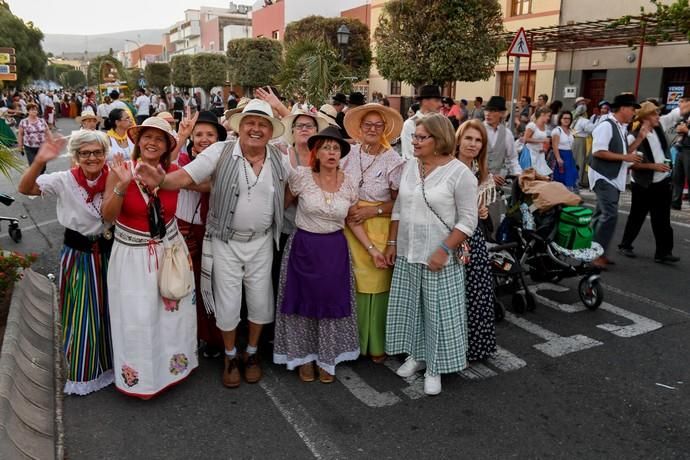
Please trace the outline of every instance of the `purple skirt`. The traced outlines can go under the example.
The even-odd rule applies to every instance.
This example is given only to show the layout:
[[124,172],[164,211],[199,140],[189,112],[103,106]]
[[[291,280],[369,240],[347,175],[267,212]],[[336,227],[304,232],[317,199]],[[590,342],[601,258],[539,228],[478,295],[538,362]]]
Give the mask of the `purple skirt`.
[[298,229],[294,235],[287,265],[286,282],[281,309],[282,314],[293,314],[309,318],[322,319],[332,319],[351,316],[351,288],[350,274],[351,270],[347,242],[342,231],[325,234],[317,234]]

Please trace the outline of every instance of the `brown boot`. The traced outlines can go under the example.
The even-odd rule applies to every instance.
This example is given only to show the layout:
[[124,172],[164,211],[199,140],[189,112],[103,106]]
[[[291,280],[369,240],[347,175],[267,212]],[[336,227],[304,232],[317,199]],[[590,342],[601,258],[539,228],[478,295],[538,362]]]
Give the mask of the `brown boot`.
[[319,367],[319,379],[321,383],[328,384],[334,382],[335,378],[335,376],[329,373],[323,369]]
[[249,383],[257,383],[261,379],[262,375],[262,371],[259,358],[258,353],[251,354],[251,355],[245,352],[244,355],[244,368],[245,380]]
[[225,354],[225,362],[223,374],[222,379],[223,385],[228,388],[236,388],[240,386],[241,381],[241,377],[239,369],[239,360],[237,356],[230,358]]
[[299,377],[301,381],[306,382],[313,382],[315,379],[314,364],[312,362],[299,366]]

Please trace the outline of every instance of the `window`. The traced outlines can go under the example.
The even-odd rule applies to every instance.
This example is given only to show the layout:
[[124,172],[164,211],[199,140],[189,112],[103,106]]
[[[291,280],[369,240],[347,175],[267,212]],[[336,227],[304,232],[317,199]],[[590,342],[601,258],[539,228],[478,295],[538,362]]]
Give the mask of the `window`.
[[511,0],[511,16],[516,16],[530,14],[532,13],[532,0]]
[[389,94],[392,95],[400,95],[401,93],[401,82],[399,81],[391,81],[390,84],[390,90]]
[[276,30],[272,32],[272,39],[279,40],[280,38],[280,34],[279,30]]

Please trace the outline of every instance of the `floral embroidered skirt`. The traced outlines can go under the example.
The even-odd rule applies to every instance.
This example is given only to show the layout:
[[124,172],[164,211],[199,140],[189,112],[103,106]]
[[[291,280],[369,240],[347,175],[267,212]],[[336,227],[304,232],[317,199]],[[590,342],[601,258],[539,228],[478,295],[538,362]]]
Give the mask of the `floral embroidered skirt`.
[[477,228],[469,241],[471,253],[470,262],[465,268],[465,279],[467,300],[466,304],[468,327],[468,361],[484,360],[497,352],[496,343],[494,303],[494,288],[486,242],[481,229]]
[[[127,395],[138,397],[150,397],[183,380],[198,366],[196,312],[194,291],[180,301],[164,301],[159,294],[158,283],[158,271],[163,260],[164,246],[159,240],[152,242],[148,233],[126,227],[118,223],[108,271],[108,288],[112,336],[113,362],[116,388]],[[186,247],[174,220],[167,226],[167,239],[172,243],[180,243],[186,252]]]

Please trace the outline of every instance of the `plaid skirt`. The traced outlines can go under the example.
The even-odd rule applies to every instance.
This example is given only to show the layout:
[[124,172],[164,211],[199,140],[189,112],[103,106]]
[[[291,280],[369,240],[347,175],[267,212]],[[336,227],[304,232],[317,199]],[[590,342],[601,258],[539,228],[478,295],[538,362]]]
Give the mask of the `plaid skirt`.
[[464,268],[453,261],[440,272],[429,271],[426,265],[418,263],[408,263],[404,257],[398,257],[395,264],[390,293],[386,329],[386,353],[390,355],[405,353],[417,360],[426,361],[427,371],[430,375],[436,375],[460,371],[467,367],[467,351],[468,347],[466,302],[464,280]]

